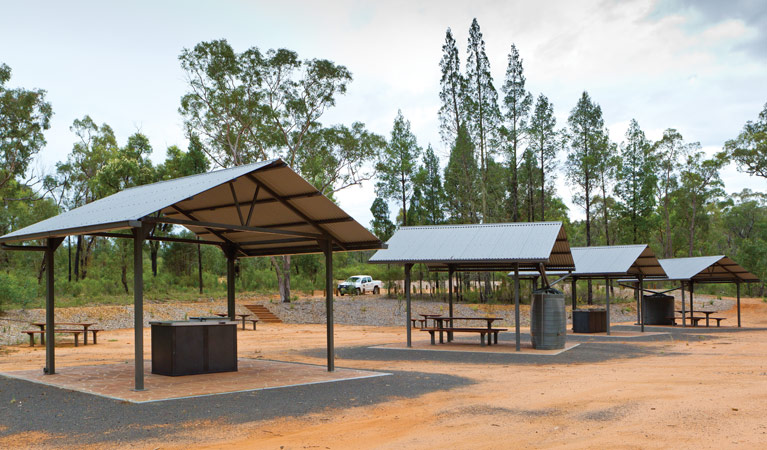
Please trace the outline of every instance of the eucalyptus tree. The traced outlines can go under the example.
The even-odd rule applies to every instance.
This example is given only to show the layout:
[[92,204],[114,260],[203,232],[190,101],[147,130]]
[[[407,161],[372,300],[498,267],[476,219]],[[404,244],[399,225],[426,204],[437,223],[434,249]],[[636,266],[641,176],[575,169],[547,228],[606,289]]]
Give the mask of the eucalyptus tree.
[[576,190],[573,196],[573,201],[584,209],[586,216],[586,246],[591,246],[591,226],[592,204],[595,192],[599,185],[599,181],[597,177],[597,166],[600,157],[599,146],[603,144],[605,133],[601,107],[592,101],[588,93],[584,91],[576,106],[571,112],[568,120],[569,128],[568,135],[569,147],[566,164],[566,177]]
[[22,88],[11,88],[7,86],[12,74],[11,67],[0,63],[0,190],[10,181],[25,174],[32,159],[45,145],[44,131],[50,127],[50,119],[53,113],[51,105],[46,100],[44,90],[29,90]]
[[662,139],[655,143],[655,147],[660,175],[658,179],[658,196],[662,209],[664,230],[660,237],[662,244],[664,258],[670,258],[674,256],[671,221],[671,209],[672,195],[678,184],[678,174],[680,166],[680,159],[686,151],[687,147],[681,134],[674,128],[665,129]]
[[684,208],[688,227],[688,256],[694,256],[695,237],[700,219],[699,215],[705,216],[705,206],[723,194],[723,185],[718,171],[728,162],[720,154],[708,159],[703,151],[691,151],[687,156],[682,166],[680,175],[683,194],[679,207]]
[[424,211],[424,223],[432,225],[444,223],[445,219],[444,205],[446,200],[443,186],[439,161],[431,145],[428,145],[423,158],[423,163],[416,176],[416,183],[419,187],[423,196],[422,206]]
[[445,170],[445,183],[446,209],[449,214],[449,223],[479,223],[476,191],[480,183],[479,168],[476,161],[474,147],[465,126],[463,124],[459,129],[459,133],[451,150],[447,166]]
[[601,212],[604,227],[605,239],[605,245],[612,245],[615,235],[611,240],[610,227],[611,220],[610,211],[616,201],[609,195],[615,182],[616,174],[620,163],[620,159],[618,154],[617,145],[609,140],[608,134],[606,131],[595,148],[597,155],[595,159],[595,171],[597,178],[598,189],[601,191],[601,197],[599,201],[602,207]]
[[376,184],[376,190],[379,197],[399,201],[402,208],[402,225],[408,225],[408,203],[413,193],[413,187],[416,174],[418,161],[421,151],[415,136],[412,132],[410,123],[399,110],[392,128],[390,141],[384,149],[376,166],[379,180]]
[[439,95],[441,103],[439,112],[440,126],[440,134],[445,144],[452,144],[455,140],[461,124],[465,119],[464,104],[464,99],[466,87],[466,79],[461,73],[459,53],[452,31],[449,27],[446,32],[445,42],[442,48],[443,54],[440,63],[441,74]]
[[[181,99],[180,111],[188,132],[199,135],[205,151],[216,166],[228,167],[271,158],[281,158],[295,170],[323,189],[323,193],[329,196],[338,190],[370,180],[374,176],[367,163],[373,159],[383,141],[365,130],[363,124],[325,126],[320,121],[326,111],[335,105],[337,97],[345,93],[353,77],[347,68],[325,59],[300,59],[296,52],[285,49],[269,50],[264,53],[254,46],[241,53],[236,53],[225,39],[198,43],[193,49],[184,49],[178,58],[187,78],[188,91]],[[290,302],[290,256],[270,259],[277,276],[282,302]]]
[[[519,186],[518,177],[518,157],[522,142],[526,132],[528,118],[533,101],[533,97],[525,88],[526,79],[524,75],[523,64],[516,46],[512,43],[508,59],[505,79],[502,89],[504,94],[503,101],[505,108],[504,117],[505,121],[502,133],[505,137],[511,180],[510,188],[511,220],[515,222],[518,220],[519,210],[518,190]],[[533,207],[531,199],[529,207]]]
[[537,155],[537,162],[540,173],[540,220],[545,220],[545,207],[547,175],[550,173],[549,184],[553,179],[557,163],[557,154],[561,146],[561,135],[556,129],[556,121],[553,106],[545,95],[539,94],[527,130],[530,151]]
[[760,113],[757,122],[747,121],[737,138],[726,142],[725,149],[729,157],[735,160],[740,170],[751,175],[755,175],[767,178],[767,102]]
[[615,191],[620,201],[619,206],[622,212],[622,216],[630,231],[631,242],[635,244],[648,241],[650,218],[654,211],[657,180],[656,170],[657,160],[653,152],[654,147],[646,137],[636,120],[632,118],[625,135],[626,141],[622,144],[617,175],[617,182]]
[[[119,151],[119,147],[112,128],[106,124],[98,125],[87,115],[80,119],[75,119],[70,129],[77,137],[72,150],[65,161],[56,164],[56,184],[60,187],[63,204],[66,209],[73,209],[101,198],[107,190],[99,184],[99,173],[115,158]],[[77,236],[74,270],[75,280],[84,279],[87,274],[87,268],[94,241],[93,237],[86,238]]]
[[465,108],[467,130],[479,155],[479,184],[481,196],[481,215],[483,220],[487,220],[488,202],[488,161],[491,157],[497,142],[497,135],[500,123],[501,114],[498,106],[498,96],[494,86],[490,68],[490,64],[485,49],[485,43],[476,18],[472,22],[469,32],[467,52],[466,75],[467,86],[465,100]]

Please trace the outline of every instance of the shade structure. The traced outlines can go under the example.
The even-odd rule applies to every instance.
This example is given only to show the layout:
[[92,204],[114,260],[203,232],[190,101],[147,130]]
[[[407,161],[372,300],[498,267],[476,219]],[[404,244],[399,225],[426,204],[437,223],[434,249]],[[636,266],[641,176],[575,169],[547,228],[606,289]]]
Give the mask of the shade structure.
[[[575,265],[575,270],[569,273],[563,272],[554,272],[549,274],[555,276],[570,277],[572,281],[572,310],[576,311],[576,280],[581,279],[604,279],[608,285],[610,283],[606,280],[623,278],[634,275],[638,280],[653,279],[658,279],[666,276],[664,269],[650,247],[646,244],[632,245],[601,246],[587,247],[575,247],[571,249]],[[610,291],[606,288],[606,333],[610,335]],[[522,276],[526,278],[534,278],[539,276],[538,272],[525,271]],[[638,322],[642,322],[642,317],[638,314],[642,307],[638,298],[637,308]]]
[[[632,275],[647,278],[660,278],[665,277],[666,273],[651,248],[645,244],[633,245],[600,246],[588,247],[572,247],[571,251],[576,269],[570,272],[560,271],[547,272],[553,276],[568,276],[580,279],[593,279],[618,278],[622,279]],[[527,278],[540,276],[538,271],[523,271],[520,275]]]
[[[383,248],[383,243],[279,159],[262,162],[131,188],[0,237],[1,249],[19,251],[44,251],[46,255],[47,285],[46,308],[46,373],[55,374],[54,340],[53,253],[67,235],[85,235],[134,239],[134,339],[135,389],[143,390],[143,244],[145,240],[175,241],[220,246],[227,259],[227,306],[229,318],[234,319],[234,260],[244,257],[312,253],[324,253],[327,286],[332,286],[332,252]],[[326,290],[328,371],[334,370],[332,288]],[[152,235],[156,224],[171,224],[185,227],[197,235],[198,240]],[[7,245],[12,242],[45,240],[46,246],[24,245]]]
[[574,264],[566,234],[561,222],[543,222],[539,223],[511,223],[401,227],[387,243],[388,248],[376,252],[370,259],[369,263],[390,264],[420,263],[429,265],[430,270],[447,270],[450,265],[457,271],[495,271],[512,270],[516,264],[521,268],[538,268],[541,263],[548,270],[573,270]]
[[[737,307],[737,326],[741,328],[740,284],[760,282],[759,278],[725,255],[676,258],[658,260],[666,273],[666,277],[661,277],[656,281],[679,281],[682,292],[682,319],[684,325],[686,314],[684,297],[685,285],[689,289],[690,299],[690,315],[694,313],[693,308],[694,286],[701,283],[736,283]],[[622,281],[630,282],[637,281],[634,279],[627,279]]]
[[[544,272],[549,269],[573,270],[574,263],[566,233],[561,222],[543,222],[539,223],[508,223],[403,227],[396,231],[387,244],[387,248],[376,252],[370,259],[369,263],[386,264],[402,264],[405,268],[405,277],[407,345],[411,346],[411,324],[410,270],[414,264],[426,264],[431,271],[447,271],[449,275],[449,314],[453,316],[453,275],[456,271],[477,272],[519,270],[520,268],[535,269]],[[515,316],[516,350],[520,349],[519,280],[515,277]],[[448,340],[453,339],[448,333]]]
[[381,248],[381,242],[363,226],[357,222],[279,159],[267,161],[131,188],[42,221],[0,237],[0,243],[116,231],[138,227],[142,224],[168,223],[184,226],[206,241],[234,247],[238,257],[309,253],[320,253],[324,250],[317,241],[332,240],[335,251],[372,249]]

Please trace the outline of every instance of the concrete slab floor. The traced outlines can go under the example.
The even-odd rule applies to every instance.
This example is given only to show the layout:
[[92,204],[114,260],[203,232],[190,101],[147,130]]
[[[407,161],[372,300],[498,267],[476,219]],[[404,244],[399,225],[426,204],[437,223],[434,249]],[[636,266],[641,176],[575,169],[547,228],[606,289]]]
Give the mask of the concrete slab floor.
[[564,349],[545,350],[537,349],[533,349],[529,342],[522,342],[519,353],[516,350],[515,343],[506,341],[502,341],[497,344],[482,346],[475,340],[456,339],[449,343],[431,345],[430,340],[416,340],[412,341],[412,347],[407,347],[405,343],[389,344],[371,347],[378,349],[416,350],[425,351],[443,351],[462,352],[485,353],[499,353],[553,356],[576,347],[580,343],[566,343]]
[[326,366],[258,359],[238,358],[238,372],[227,372],[173,377],[151,374],[151,361],[147,360],[145,366],[145,391],[132,391],[134,383],[133,361],[117,364],[89,365],[57,368],[57,373],[53,375],[44,375],[41,369],[0,372],[4,376],[135,403],[140,403],[220,394],[278,388],[282,387],[330,382],[389,375],[385,373],[343,368],[336,368],[334,372],[328,372]]

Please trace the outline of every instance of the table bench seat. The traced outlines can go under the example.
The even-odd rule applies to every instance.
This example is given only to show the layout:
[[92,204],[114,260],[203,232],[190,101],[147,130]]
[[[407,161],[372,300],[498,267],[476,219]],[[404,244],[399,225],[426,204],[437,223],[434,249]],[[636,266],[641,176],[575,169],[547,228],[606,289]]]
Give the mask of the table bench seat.
[[[54,332],[55,333],[73,334],[74,338],[74,346],[78,348],[79,342],[79,335],[84,332],[81,330],[56,329]],[[39,334],[43,337],[45,332],[41,330],[26,330],[21,332],[28,334],[30,341],[30,346],[34,348],[35,342],[34,335]],[[95,342],[95,333],[94,335],[94,344]]]
[[257,324],[259,320],[257,319],[245,319],[244,317],[243,322],[243,330],[244,328],[244,324],[245,322],[249,322],[252,323],[254,332],[256,329],[256,324]]
[[[488,335],[487,344],[491,345],[498,343],[498,333],[501,331],[508,331],[504,328],[465,328],[443,327],[429,327],[427,328],[422,328],[421,331],[429,332],[431,339],[431,344],[436,346],[435,337],[436,332],[444,333],[442,332],[455,333],[459,332],[474,333],[479,333],[481,346],[485,346],[485,336]],[[440,339],[440,343],[442,343],[442,336]]]

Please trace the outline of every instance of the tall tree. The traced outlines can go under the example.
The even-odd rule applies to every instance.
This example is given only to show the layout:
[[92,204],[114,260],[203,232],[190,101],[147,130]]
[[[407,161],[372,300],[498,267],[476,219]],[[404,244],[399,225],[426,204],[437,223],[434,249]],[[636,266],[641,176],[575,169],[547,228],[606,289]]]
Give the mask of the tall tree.
[[[569,181],[576,189],[573,196],[573,201],[584,209],[586,215],[585,222],[585,230],[586,246],[592,246],[592,234],[591,227],[593,202],[599,183],[597,168],[600,156],[599,148],[605,141],[604,121],[602,115],[601,107],[592,101],[587,92],[584,91],[575,108],[571,111],[568,121],[569,127],[568,138],[570,147],[566,164],[566,174]],[[589,305],[593,303],[592,284],[589,280],[587,290],[587,297]]]
[[744,125],[743,129],[736,139],[727,141],[725,145],[725,149],[729,157],[735,160],[740,170],[751,175],[756,175],[767,178],[767,103],[766,103],[756,122],[749,121]]
[[402,213],[402,225],[407,225],[407,204],[413,193],[413,184],[421,151],[417,144],[416,137],[412,132],[410,122],[405,119],[401,111],[398,111],[391,133],[390,142],[385,148],[376,167],[378,172],[379,180],[376,184],[376,190],[379,196],[386,199],[401,201]]
[[614,238],[611,241],[610,226],[611,221],[610,210],[611,206],[615,203],[608,193],[615,183],[616,174],[620,159],[618,156],[617,145],[609,140],[609,133],[605,132],[595,149],[596,154],[595,161],[595,165],[598,189],[602,192],[600,202],[602,207],[601,213],[603,221],[606,245],[612,245]]
[[619,204],[623,214],[624,220],[630,232],[631,242],[635,244],[648,241],[649,225],[650,218],[654,211],[655,205],[655,192],[657,184],[656,166],[657,161],[653,152],[654,147],[650,141],[646,138],[637,121],[632,119],[626,132],[626,140],[621,146],[621,154],[617,174],[616,194],[620,200]]
[[461,74],[459,52],[450,28],[446,32],[445,42],[442,48],[443,54],[440,64],[441,73],[440,88],[440,98],[441,104],[439,112],[440,124],[440,135],[445,143],[452,144],[455,140],[461,124],[464,119],[464,98],[466,86],[466,81],[463,75]]
[[662,209],[664,228],[661,238],[663,250],[663,254],[665,258],[670,258],[674,256],[671,223],[671,196],[677,185],[677,177],[680,164],[679,160],[685,151],[686,147],[684,143],[682,135],[675,129],[669,128],[664,131],[662,139],[655,143],[655,149],[659,166],[658,195]]
[[726,159],[720,155],[710,159],[705,159],[705,152],[699,151],[688,155],[681,171],[681,179],[685,197],[682,203],[685,207],[688,224],[688,256],[694,256],[695,237],[698,225],[698,216],[703,210],[706,204],[722,194],[722,183],[719,172],[726,163]]
[[[340,125],[325,127],[320,121],[325,112],[334,106],[337,98],[345,93],[352,76],[347,68],[324,59],[300,59],[296,53],[287,49],[271,50],[264,53],[254,46],[238,55],[225,40],[198,43],[193,49],[184,49],[179,57],[190,90],[182,97],[180,109],[188,132],[199,135],[207,154],[216,165],[227,167],[275,157],[281,158],[295,170],[321,186],[324,194],[329,195],[338,190],[369,180],[373,175],[366,164],[375,156],[382,139],[376,139],[358,123],[349,128]],[[278,280],[282,302],[290,302],[290,256],[271,259]]]
[[441,177],[441,172],[438,158],[435,154],[431,145],[429,145],[424,153],[423,164],[419,170],[416,179],[416,183],[423,195],[423,199],[422,206],[424,210],[424,222],[431,225],[443,223],[445,219],[444,212],[445,195]]
[[598,183],[596,169],[599,157],[598,146],[604,142],[604,123],[600,106],[592,101],[588,93],[584,91],[576,106],[572,111],[568,119],[569,129],[569,148],[566,166],[567,177],[570,182],[579,191],[574,193],[573,201],[584,208],[586,216],[586,245],[591,247],[591,226],[592,202]]
[[539,94],[527,131],[529,140],[529,147],[537,156],[537,161],[540,172],[540,220],[545,221],[545,206],[547,175],[549,175],[549,184],[553,179],[553,174],[556,167],[556,158],[561,144],[560,135],[556,128],[556,120],[554,113],[553,106],[545,95]]
[[11,180],[24,175],[32,159],[45,145],[44,131],[50,127],[50,117],[53,115],[51,105],[45,100],[45,90],[29,90],[21,88],[12,89],[6,86],[11,77],[11,68],[4,64],[0,63],[0,190]]
[[[516,46],[512,43],[508,59],[505,79],[502,89],[504,94],[503,103],[505,107],[505,124],[502,132],[506,139],[506,144],[511,180],[510,186],[511,220],[515,223],[518,219],[519,210],[518,187],[518,157],[523,138],[526,132],[527,121],[533,101],[532,95],[525,88],[525,79],[522,61]],[[533,206],[531,201],[529,207]]]
[[474,148],[465,126],[461,125],[456,141],[451,150],[449,160],[445,172],[445,180],[446,208],[450,216],[448,220],[452,223],[478,223],[478,205],[476,193],[479,182],[479,169],[475,157]]
[[390,219],[390,212],[386,200],[380,197],[376,197],[370,209],[373,219],[371,222],[371,228],[373,233],[382,241],[388,241],[394,233],[396,226]]
[[497,143],[497,134],[501,115],[498,105],[497,93],[493,84],[489,61],[485,49],[485,43],[476,18],[472,22],[469,32],[467,52],[466,75],[467,85],[465,101],[465,106],[467,130],[471,137],[476,150],[479,154],[479,166],[480,176],[479,180],[481,197],[481,216],[483,221],[488,220],[487,211],[488,191],[487,187],[489,159]]

